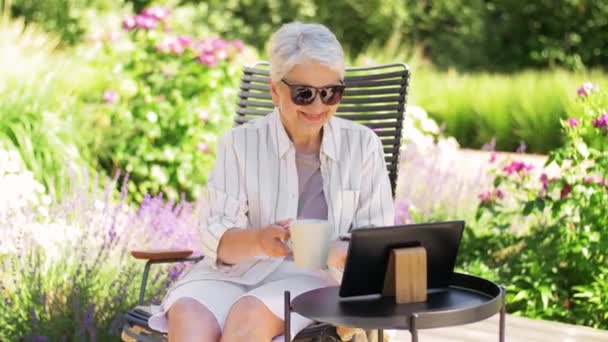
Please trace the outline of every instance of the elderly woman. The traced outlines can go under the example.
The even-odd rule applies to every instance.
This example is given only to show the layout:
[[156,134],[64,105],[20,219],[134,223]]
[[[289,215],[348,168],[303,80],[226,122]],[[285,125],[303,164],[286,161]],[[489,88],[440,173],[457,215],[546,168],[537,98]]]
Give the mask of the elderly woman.
[[[208,188],[210,209],[203,232],[203,250],[206,258],[191,269],[167,294],[159,312],[150,318],[150,326],[161,331],[169,331],[169,341],[269,341],[283,333],[283,292],[288,289],[294,297],[306,291],[337,284],[326,270],[309,271],[296,268],[288,243],[290,222],[295,219],[313,218],[329,221],[335,230],[328,265],[342,270],[345,261],[347,244],[336,239],[352,227],[392,225],[394,208],[380,140],[374,132],[364,126],[334,117],[344,90],[344,57],[342,48],[333,33],[324,26],[317,24],[290,23],[283,26],[272,36],[270,43],[270,88],[275,109],[265,117],[233,129],[223,136],[218,146],[216,165],[209,179]],[[312,322],[296,313],[292,320],[292,336]]]

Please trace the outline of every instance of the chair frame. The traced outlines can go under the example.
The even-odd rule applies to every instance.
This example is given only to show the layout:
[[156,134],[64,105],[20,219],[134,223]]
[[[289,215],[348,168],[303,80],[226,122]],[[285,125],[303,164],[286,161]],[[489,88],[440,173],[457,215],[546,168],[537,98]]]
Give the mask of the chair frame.
[[[345,83],[347,87],[343,100],[337,111],[336,116],[352,120],[372,120],[364,124],[372,129],[382,139],[393,198],[395,195],[399,165],[403,120],[407,98],[410,76],[409,67],[401,62],[367,67],[350,67],[346,69]],[[256,117],[261,117],[271,111],[272,107],[268,85],[268,62],[260,62],[251,67],[245,67],[242,73],[237,112],[234,121],[236,127]],[[151,265],[178,262],[198,262],[205,256],[191,257],[192,251],[169,251],[131,252],[136,259],[146,260],[138,301],[138,307],[143,306],[146,287]],[[125,321],[121,335],[125,341],[157,342],[164,341],[164,337],[159,338],[151,336],[161,334],[150,329],[147,323],[149,313],[137,307],[124,315]],[[334,326],[322,323],[315,323],[300,332],[293,341],[323,341],[326,336],[332,336],[336,339]],[[290,295],[285,292],[285,314],[291,314]],[[382,71],[386,69],[397,70],[379,74],[349,75],[374,71]],[[290,319],[286,317],[285,324],[286,338],[290,338],[289,331]],[[378,114],[360,114],[369,111],[382,111]],[[341,106],[345,103],[351,106]]]

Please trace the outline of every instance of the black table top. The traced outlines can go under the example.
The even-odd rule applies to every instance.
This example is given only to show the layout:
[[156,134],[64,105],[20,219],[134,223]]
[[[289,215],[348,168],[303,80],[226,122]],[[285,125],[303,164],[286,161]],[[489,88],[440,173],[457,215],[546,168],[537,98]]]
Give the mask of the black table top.
[[497,285],[484,279],[467,275],[455,274],[452,286],[446,288],[429,290],[426,303],[396,304],[394,297],[369,297],[362,299],[341,299],[338,295],[339,287],[328,287],[307,292],[296,297],[292,302],[292,310],[308,318],[338,326],[350,326],[368,329],[409,329],[409,318],[416,313],[416,327],[421,329],[461,324],[478,321],[489,317],[498,312],[501,308],[504,291]]

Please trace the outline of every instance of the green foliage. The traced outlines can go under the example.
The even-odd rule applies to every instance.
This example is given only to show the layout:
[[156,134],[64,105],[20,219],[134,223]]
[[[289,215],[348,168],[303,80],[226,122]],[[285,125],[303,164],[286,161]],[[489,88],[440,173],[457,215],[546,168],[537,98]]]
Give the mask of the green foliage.
[[113,81],[103,93],[97,93],[98,135],[93,143],[95,154],[108,174],[113,174],[117,169],[124,170],[130,174],[129,185],[130,194],[138,203],[147,194],[165,193],[172,200],[179,199],[182,194],[189,199],[196,198],[207,177],[214,160],[214,149],[218,135],[230,125],[236,100],[237,80],[242,68],[238,58],[242,49],[241,43],[212,38],[202,40],[176,35],[160,30],[169,20],[158,21],[158,29],[131,28],[128,39],[133,46],[125,51],[115,51],[113,45],[106,45],[106,52],[111,56],[110,60],[120,60],[124,63],[112,77]]
[[8,142],[18,150],[26,166],[48,190],[52,188],[59,194],[68,180],[66,173],[66,165],[91,165],[91,157],[86,150],[75,118],[79,108],[78,96],[89,88],[89,84],[95,81],[97,73],[79,60],[72,61],[73,55],[57,53],[58,40],[31,26],[25,26],[24,22],[1,18],[0,23],[0,70],[0,139]]
[[[497,168],[493,189],[481,195],[481,203],[478,211],[479,225],[492,228],[477,233],[471,240],[487,238],[488,242],[476,246],[470,240],[464,260],[481,259],[488,269],[496,269],[493,278],[508,286],[508,311],[530,317],[550,319],[608,329],[606,286],[608,259],[605,252],[608,247],[608,118],[608,93],[597,91],[594,85],[588,84],[579,90],[581,110],[576,112],[577,117],[562,122],[566,145],[551,152],[547,164],[558,168],[558,172],[544,172],[539,176],[531,172],[530,166],[521,161],[509,161]],[[471,269],[480,270],[479,262]]]
[[427,2],[407,0],[402,4],[409,10],[405,28],[412,40],[418,44],[422,44],[428,57],[436,64],[445,68],[454,67],[471,70],[515,71],[523,68],[552,67],[557,66],[573,69],[580,69],[584,67],[599,67],[608,65],[607,41],[608,23],[605,19],[608,15],[608,5],[605,1],[589,0],[579,0],[563,1],[558,4],[551,0],[527,1],[499,0],[480,1],[458,0]]
[[101,0],[46,0],[42,1],[36,0],[3,0],[0,4],[5,3],[10,8],[11,16],[23,18],[28,23],[35,23],[47,31],[58,34],[62,38],[62,42],[71,45],[82,41],[83,37],[87,30],[87,11],[91,9],[103,11],[116,8],[123,1]]
[[580,73],[573,73],[562,71],[543,72],[529,71],[507,75],[480,73],[469,74],[452,72],[442,73],[430,68],[418,67],[413,70],[411,94],[410,101],[426,109],[430,116],[445,126],[446,135],[455,137],[463,147],[478,148],[495,137],[497,150],[514,151],[523,141],[527,146],[527,152],[544,153],[563,145],[563,138],[560,132],[560,119],[566,118],[567,113],[573,111],[576,104],[572,95],[576,90],[572,85],[591,77],[598,79],[602,85],[608,85],[608,80],[602,72]]

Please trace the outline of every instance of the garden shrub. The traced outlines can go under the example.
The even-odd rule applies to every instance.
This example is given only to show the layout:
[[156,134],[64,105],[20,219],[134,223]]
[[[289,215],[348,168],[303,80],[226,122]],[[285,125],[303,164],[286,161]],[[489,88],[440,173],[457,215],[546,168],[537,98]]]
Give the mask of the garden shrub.
[[608,93],[592,83],[586,83],[578,91],[579,105],[570,117],[562,122],[565,145],[551,152],[547,163],[548,169],[534,171],[531,165],[516,159],[504,161],[498,164],[493,187],[480,195],[478,230],[469,237],[462,260],[474,272],[480,271],[507,286],[508,312],[531,317],[556,320],[606,329],[608,325],[608,259],[606,252],[608,244]]
[[[245,46],[239,41],[229,41],[214,37],[199,39],[176,33],[169,29],[169,10],[162,7],[151,7],[124,19],[123,26],[129,33],[128,38],[132,43],[132,48],[125,51],[116,52],[116,60],[123,60],[114,76],[114,83],[96,98],[102,102],[97,109],[100,120],[101,139],[95,149],[101,164],[110,175],[119,169],[129,172],[129,195],[138,202],[142,201],[145,194],[165,193],[171,200],[177,200],[183,195],[187,200],[195,199],[206,180],[214,159],[214,148],[219,134],[230,126],[235,108],[237,85],[243,62],[239,60]],[[106,44],[107,53],[113,54],[112,42]]]

